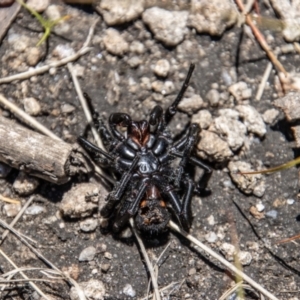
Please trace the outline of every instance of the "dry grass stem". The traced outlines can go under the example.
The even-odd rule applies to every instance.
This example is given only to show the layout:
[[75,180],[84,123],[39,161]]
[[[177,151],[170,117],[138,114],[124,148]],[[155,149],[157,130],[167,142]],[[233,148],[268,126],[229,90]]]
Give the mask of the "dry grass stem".
[[242,9],[242,14],[245,16],[251,12],[249,11],[251,11],[256,0],[248,0],[245,6],[244,7],[243,11]]
[[0,94],[0,103],[11,112],[18,118],[33,128],[45,135],[57,140],[62,140],[40,123],[34,118],[29,115],[14,104],[6,99],[3,95]]
[[[11,223],[10,224],[10,225],[12,228],[23,214],[28,207],[32,202],[34,200],[34,196],[31,196],[19,212],[15,217]],[[0,246],[2,244],[7,235],[8,235],[9,231],[7,228],[2,235],[0,242]]]
[[104,147],[99,135],[93,123],[93,119],[86,100],[84,96],[83,95],[82,90],[78,81],[78,79],[72,65],[72,63],[68,63],[67,66],[70,73],[79,99],[85,115],[86,119],[88,123],[91,127],[91,129],[94,139],[96,143],[99,148],[104,149]]
[[220,262],[227,268],[240,277],[254,288],[270,299],[273,300],[280,300],[252,279],[247,275],[238,269],[237,267],[230,263],[220,255],[215,252],[207,246],[206,245],[202,243],[194,237],[183,230],[177,225],[174,222],[170,221],[169,224],[170,228],[179,233],[187,239],[199,247],[207,253],[216,259]]
[[[167,250],[171,244],[171,240],[166,246],[159,256],[156,260],[156,263],[155,261],[154,267],[155,277],[158,278],[158,270],[160,266],[159,265],[160,261]],[[148,284],[147,293],[147,297],[149,297],[151,283],[151,279],[149,279]]]
[[91,48],[87,47],[82,47],[79,51],[74,54],[67,57],[59,61],[52,62],[47,65],[33,69],[14,75],[2,78],[0,78],[0,84],[7,83],[9,83],[16,80],[24,80],[29,78],[33,76],[42,74],[46,72],[51,68],[56,68],[65,65],[70,62],[75,61],[80,57],[85,54],[91,50]]
[[89,45],[93,35],[95,27],[98,21],[99,20],[95,20],[90,29],[86,40],[83,45],[81,49],[79,50],[74,54],[60,60],[61,61],[56,61],[44,66],[33,69],[14,75],[2,78],[0,78],[0,84],[7,83],[9,83],[16,80],[22,80],[27,79],[33,76],[42,74],[50,70],[50,68],[56,68],[65,65],[70,62],[75,61],[83,55],[90,51],[92,49],[91,48],[87,46]]
[[[181,283],[180,282],[174,282],[173,282],[166,286],[160,289],[159,288],[159,292],[162,292],[167,290],[171,288],[173,288],[172,290],[174,290],[174,289],[174,285],[176,289],[177,287],[177,285],[180,283],[180,284],[181,286],[182,282],[186,281],[185,280],[185,278]],[[149,294],[149,295],[143,298],[138,299],[140,300],[149,300],[150,297],[153,297],[154,294]]]
[[0,195],[0,201],[3,201],[8,203],[19,204],[21,203],[21,201],[14,199],[9,198],[2,195]]
[[[252,287],[246,284],[243,284],[242,282],[238,282],[240,283],[237,283],[231,288],[224,293],[218,300],[226,300],[231,294],[235,292],[239,289],[241,288],[245,290],[248,290],[254,293],[257,293]],[[260,300],[265,300],[265,297],[261,294],[259,294]]]
[[266,84],[268,80],[273,67],[272,63],[270,62],[269,61],[265,70],[262,78],[257,91],[255,98],[255,100],[259,101],[261,98],[265,88]]
[[[36,286],[36,284],[30,281],[28,283],[42,298],[43,296],[45,300],[50,300],[52,299],[48,298],[38,286]],[[18,266],[5,254],[1,248],[0,249],[0,253],[15,269],[19,270]],[[31,280],[23,273],[25,272],[19,271],[20,274],[24,279],[29,280]],[[5,284],[1,289],[2,292],[5,288]]]
[[[85,115],[88,123],[91,126],[91,130],[95,141],[98,147],[104,150],[104,147],[99,135],[93,123],[93,119],[86,100],[84,96],[83,95],[82,90],[79,83],[76,75],[72,65],[73,64],[69,63],[67,65],[70,73],[79,99]],[[109,176],[103,172],[101,168],[100,168],[94,164],[95,171],[101,176],[103,177],[110,182],[113,183],[115,182],[114,179]]]
[[16,235],[22,243],[26,245],[33,253],[47,265],[49,266],[56,271],[66,280],[73,286],[76,288],[77,293],[80,300],[86,300],[85,294],[84,293],[82,289],[74,279],[60,271],[58,268],[43,255],[31,245],[27,242],[27,240],[20,235],[20,233],[5,222],[4,221],[0,219],[0,224],[1,226],[6,228]]
[[[246,24],[250,27],[254,35],[262,48],[266,53],[269,58],[278,71],[282,72],[285,76],[289,75],[281,63],[278,60],[276,56],[272,51],[268,44],[263,35],[257,27],[252,20],[250,15],[249,14],[245,16],[245,20]],[[241,11],[244,11],[244,6],[241,0],[236,0],[237,5]]]
[[149,271],[152,282],[152,284],[154,291],[155,298],[156,300],[160,300],[161,298],[159,292],[157,281],[157,279],[155,276],[154,270],[149,258],[142,240],[137,231],[135,227],[134,221],[131,217],[129,221],[131,226],[131,227],[134,234],[140,247],[142,253],[145,260],[145,262]]

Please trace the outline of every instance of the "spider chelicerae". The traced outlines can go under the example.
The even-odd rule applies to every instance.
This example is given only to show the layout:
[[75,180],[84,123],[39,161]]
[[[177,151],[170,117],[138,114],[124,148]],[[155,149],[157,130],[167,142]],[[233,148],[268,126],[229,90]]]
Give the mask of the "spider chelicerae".
[[[189,84],[195,65],[191,64],[188,73],[180,91],[175,100],[164,113],[160,105],[155,106],[150,113],[149,120],[134,121],[127,113],[112,113],[108,120],[109,130],[100,117],[95,118],[95,125],[105,146],[106,152],[82,137],[78,138],[79,143],[88,151],[94,153],[101,166],[105,168],[110,168],[115,175],[117,180],[112,190],[108,195],[104,206],[99,212],[105,218],[112,217],[114,231],[118,232],[127,224],[130,218],[134,217],[136,225],[140,231],[152,234],[165,231],[172,214],[174,215],[185,230],[190,229],[190,207],[192,198],[195,191],[201,192],[206,189],[207,184],[212,172],[211,168],[204,164],[195,154],[195,146],[198,140],[200,128],[197,123],[192,123],[182,137],[174,141],[168,129],[168,124],[176,113],[179,104]],[[194,182],[190,169],[194,166],[200,167],[204,170],[198,181]],[[122,134],[117,127],[126,127],[126,133]]]

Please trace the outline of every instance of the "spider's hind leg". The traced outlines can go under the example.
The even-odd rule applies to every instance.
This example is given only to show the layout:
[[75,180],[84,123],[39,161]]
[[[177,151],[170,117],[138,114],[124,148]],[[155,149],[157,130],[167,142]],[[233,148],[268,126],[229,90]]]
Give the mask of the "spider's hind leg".
[[192,151],[193,150],[198,139],[198,137],[200,130],[199,125],[195,123],[192,123],[187,134],[175,144],[171,150],[171,153],[173,153],[177,156],[181,157],[181,159],[178,167],[176,171],[175,183],[173,184],[177,187],[179,187],[181,183],[182,178],[186,168],[186,166],[190,160],[191,155]]
[[212,173],[212,168],[207,165],[204,163],[198,158],[194,156],[191,156],[189,159],[190,163],[203,169],[203,173],[202,174],[198,180],[196,188],[196,191],[201,194],[202,194],[206,191],[208,183],[211,177]]

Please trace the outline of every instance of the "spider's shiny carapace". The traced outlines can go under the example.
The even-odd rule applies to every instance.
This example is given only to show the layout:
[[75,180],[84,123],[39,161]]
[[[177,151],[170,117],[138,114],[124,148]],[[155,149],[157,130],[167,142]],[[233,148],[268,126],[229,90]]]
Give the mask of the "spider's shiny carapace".
[[[114,113],[109,116],[109,130],[100,117],[95,118],[95,123],[107,151],[102,150],[82,137],[77,138],[81,145],[90,152],[96,153],[96,157],[102,167],[110,168],[115,174],[117,181],[108,196],[105,204],[101,211],[102,217],[112,217],[114,231],[119,231],[127,224],[129,219],[133,217],[138,228],[142,231],[152,234],[164,231],[173,213],[184,229],[188,230],[190,226],[189,210],[194,191],[203,191],[206,187],[211,174],[211,169],[203,163],[196,155],[194,149],[198,139],[200,128],[193,122],[179,140],[174,141],[168,129],[168,124],[177,111],[177,107],[187,88],[194,68],[192,64],[178,96],[165,113],[160,105],[154,107],[150,114],[149,120],[134,121],[127,113]],[[192,166],[198,166],[205,171],[196,183],[187,169]],[[126,134],[121,133],[117,128],[126,127]]]

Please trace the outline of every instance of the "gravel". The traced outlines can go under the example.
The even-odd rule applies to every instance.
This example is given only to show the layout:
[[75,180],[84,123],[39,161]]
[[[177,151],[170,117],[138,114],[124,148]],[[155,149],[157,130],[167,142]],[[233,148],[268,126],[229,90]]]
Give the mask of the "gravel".
[[114,55],[121,56],[122,56],[129,51],[129,45],[128,43],[120,33],[118,30],[112,28],[108,28],[105,33],[103,38],[103,42],[105,47],[107,51]]
[[39,184],[39,180],[36,178],[29,175],[24,172],[20,171],[18,175],[13,184],[13,188],[15,192],[16,192],[20,195],[25,196],[32,194],[35,191]]
[[152,7],[144,11],[142,15],[143,22],[148,25],[155,38],[161,42],[166,46],[170,46],[174,47],[184,40],[185,35],[187,32],[187,27],[188,11],[171,11],[156,7]]
[[92,246],[90,246],[82,250],[81,254],[80,252],[79,258],[78,258],[80,262],[87,261],[92,261],[94,258],[96,254],[96,248]]

